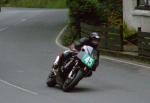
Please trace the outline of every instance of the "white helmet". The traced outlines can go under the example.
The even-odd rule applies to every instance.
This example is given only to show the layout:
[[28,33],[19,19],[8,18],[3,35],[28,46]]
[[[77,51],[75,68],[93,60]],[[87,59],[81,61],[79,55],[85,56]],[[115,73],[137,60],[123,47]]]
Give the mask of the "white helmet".
[[98,33],[99,32],[93,32],[90,34],[90,38],[100,39],[100,37]]
[[91,42],[93,46],[97,47],[99,45],[100,37],[98,33],[96,32],[92,32],[90,35]]

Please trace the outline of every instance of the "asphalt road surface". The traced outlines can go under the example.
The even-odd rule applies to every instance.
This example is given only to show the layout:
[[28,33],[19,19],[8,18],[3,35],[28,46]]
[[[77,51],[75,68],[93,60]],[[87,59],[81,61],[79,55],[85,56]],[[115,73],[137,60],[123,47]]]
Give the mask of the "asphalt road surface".
[[45,83],[49,72],[49,69],[53,62],[56,55],[64,50],[57,45],[56,46],[55,40],[60,31],[64,27],[67,22],[67,10],[63,10],[35,9],[29,9],[3,8],[0,14],[0,103],[150,103],[150,70],[149,65],[145,66],[140,64],[135,64],[130,61],[122,61],[112,58],[106,57],[102,57],[100,61],[100,66],[91,78],[87,78],[81,81],[77,87],[72,92],[68,93],[64,93],[61,89],[57,88],[48,88]]

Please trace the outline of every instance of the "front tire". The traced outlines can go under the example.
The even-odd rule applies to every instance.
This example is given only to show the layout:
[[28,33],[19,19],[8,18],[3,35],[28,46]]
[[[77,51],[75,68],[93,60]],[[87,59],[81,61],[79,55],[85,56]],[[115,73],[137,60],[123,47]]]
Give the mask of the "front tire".
[[74,88],[78,83],[84,76],[82,71],[80,69],[78,72],[73,74],[74,75],[73,79],[67,78],[69,79],[66,79],[65,83],[64,81],[63,90],[65,92],[67,92]]

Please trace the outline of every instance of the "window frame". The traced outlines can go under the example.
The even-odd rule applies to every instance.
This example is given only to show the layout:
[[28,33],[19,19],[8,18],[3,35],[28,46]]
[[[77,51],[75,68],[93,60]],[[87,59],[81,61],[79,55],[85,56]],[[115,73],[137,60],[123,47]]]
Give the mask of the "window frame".
[[[150,5],[149,1],[150,2],[149,0],[146,0],[146,4],[145,5],[141,5],[140,2],[140,0],[137,0],[137,7],[136,5],[135,9],[146,10],[150,10]],[[149,4],[148,4],[148,3],[149,3]]]

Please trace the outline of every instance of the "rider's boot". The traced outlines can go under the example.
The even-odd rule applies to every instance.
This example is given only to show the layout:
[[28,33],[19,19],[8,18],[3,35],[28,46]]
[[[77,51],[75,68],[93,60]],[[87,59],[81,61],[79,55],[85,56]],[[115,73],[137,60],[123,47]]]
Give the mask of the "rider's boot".
[[59,67],[61,64],[63,57],[63,55],[59,55],[61,56],[57,56],[55,61],[52,67],[52,71],[55,76],[57,72],[59,68]]
[[67,59],[67,57],[68,59],[71,54],[71,52],[67,52],[69,51],[62,53],[61,55],[57,56],[52,67],[52,72],[51,70],[52,74],[54,74],[55,77],[57,73],[57,72],[63,61]]
[[52,69],[49,74],[47,81],[47,86],[50,87],[54,87],[56,84],[56,74],[58,70],[58,66],[54,63],[52,67]]
[[50,87],[54,87],[56,84],[56,75],[58,70],[59,64],[60,59],[59,61],[60,57],[58,55],[52,67],[52,70],[51,70],[47,80],[47,86]]

